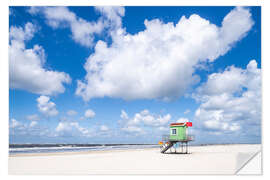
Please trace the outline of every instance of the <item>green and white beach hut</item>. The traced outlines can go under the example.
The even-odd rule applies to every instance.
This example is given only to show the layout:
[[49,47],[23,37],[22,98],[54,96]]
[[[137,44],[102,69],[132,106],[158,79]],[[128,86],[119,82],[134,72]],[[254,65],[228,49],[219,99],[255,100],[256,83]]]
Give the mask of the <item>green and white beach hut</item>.
[[165,135],[163,139],[163,142],[159,143],[161,144],[161,153],[164,153],[174,145],[178,143],[181,143],[182,147],[182,153],[183,151],[183,144],[187,145],[186,146],[186,152],[187,154],[188,142],[193,140],[194,138],[194,137],[188,134],[188,128],[191,127],[192,127],[192,122],[186,122],[184,123],[171,123],[170,126],[170,135],[168,136]]
[[192,126],[192,123],[191,122],[187,122],[185,123],[171,123],[170,126],[170,135],[169,140],[174,141],[172,140],[179,141],[183,141],[187,140],[188,131],[188,127]]

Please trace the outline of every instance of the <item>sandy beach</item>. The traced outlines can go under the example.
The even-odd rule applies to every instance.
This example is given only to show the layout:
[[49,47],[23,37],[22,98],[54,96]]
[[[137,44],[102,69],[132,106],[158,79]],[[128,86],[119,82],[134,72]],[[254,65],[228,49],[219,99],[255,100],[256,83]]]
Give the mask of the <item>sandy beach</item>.
[[[197,146],[193,146],[189,148],[189,154],[170,154],[168,150],[168,154],[161,154],[158,148],[147,149],[102,151],[63,153],[31,154],[26,154],[10,155],[9,160],[9,174],[16,175],[76,175],[99,174],[183,174],[261,174],[261,167],[259,162],[261,162],[261,145],[257,144],[251,145],[244,144],[242,145],[219,145]],[[248,162],[253,162],[253,165],[248,166]]]

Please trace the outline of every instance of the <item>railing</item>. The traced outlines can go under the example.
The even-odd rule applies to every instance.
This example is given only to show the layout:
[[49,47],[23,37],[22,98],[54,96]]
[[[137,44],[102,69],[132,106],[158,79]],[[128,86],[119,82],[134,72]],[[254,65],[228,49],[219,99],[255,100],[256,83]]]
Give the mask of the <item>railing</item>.
[[190,141],[194,141],[195,140],[195,136],[193,135],[187,135],[187,140]]
[[[175,138],[171,140],[174,141],[194,141],[195,137],[194,135],[188,135],[187,134],[186,139],[175,139]],[[162,141],[166,142],[169,141],[170,141],[170,135],[162,135]]]

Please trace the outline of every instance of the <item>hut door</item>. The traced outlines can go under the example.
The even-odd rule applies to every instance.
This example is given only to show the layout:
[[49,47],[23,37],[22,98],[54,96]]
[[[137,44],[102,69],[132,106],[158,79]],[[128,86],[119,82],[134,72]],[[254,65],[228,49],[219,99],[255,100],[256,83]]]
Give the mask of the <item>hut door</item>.
[[179,133],[179,138],[182,140],[186,139],[186,127],[182,127],[180,132]]

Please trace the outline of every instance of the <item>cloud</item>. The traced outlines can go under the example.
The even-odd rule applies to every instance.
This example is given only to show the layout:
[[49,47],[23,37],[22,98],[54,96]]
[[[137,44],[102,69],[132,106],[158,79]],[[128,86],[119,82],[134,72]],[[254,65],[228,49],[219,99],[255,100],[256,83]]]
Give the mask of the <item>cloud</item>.
[[123,119],[128,119],[129,118],[127,113],[123,110],[121,110],[121,115],[119,116]]
[[86,113],[84,114],[86,118],[94,118],[95,117],[95,113],[92,109],[88,109],[84,112]]
[[100,128],[101,131],[108,131],[110,129],[105,125],[101,125]]
[[246,35],[251,28],[253,24],[249,10],[238,6],[225,16],[221,27],[212,24],[207,20],[202,18],[198,15],[194,14],[187,18],[184,15],[175,26],[172,22],[164,23],[158,19],[150,20],[152,21],[145,20],[145,30],[137,33],[133,35],[128,33],[122,28],[118,28],[112,35],[112,44],[110,45],[103,41],[98,41],[95,47],[95,52],[89,56],[84,66],[87,73],[84,80],[78,80],[77,85],[76,95],[81,96],[86,102],[92,98],[101,98],[106,96],[113,98],[120,98],[128,100],[139,99],[155,99],[170,100],[179,97],[185,93],[189,88],[200,80],[199,76],[195,74],[195,70],[203,64],[214,61],[218,57],[223,55],[231,49],[233,45]]
[[85,128],[81,126],[80,126],[78,122],[72,122],[62,121],[60,122],[59,122],[55,130],[57,134],[55,135],[60,136],[64,136],[68,135],[75,136],[91,136],[91,132],[90,130]]
[[38,104],[37,105],[40,112],[44,114],[44,115],[49,117],[50,116],[54,116],[58,115],[58,110],[57,112],[56,106],[54,102],[50,101],[50,98],[47,96],[43,96],[43,95],[38,98],[37,99]]
[[71,79],[67,73],[50,70],[47,70],[43,67],[46,61],[44,49],[38,45],[34,45],[33,48],[27,49],[25,46],[25,42],[33,38],[36,28],[33,24],[29,22],[25,24],[24,28],[20,27],[11,26],[10,31],[9,57],[9,83],[11,89],[22,89],[33,93],[46,95],[50,95],[59,93],[63,93],[65,90],[64,83],[70,83]]
[[31,121],[30,125],[29,126],[29,127],[33,127],[37,126],[38,122],[36,121]]
[[171,119],[171,115],[169,114],[164,115],[164,116],[152,114],[148,110],[144,110],[138,113],[134,113],[136,114],[131,118],[128,117],[127,113],[123,110],[122,110],[120,115],[121,119],[119,122],[121,130],[125,131],[126,132],[133,133],[144,134],[148,132],[148,130],[159,130],[163,131],[165,127],[167,127]]
[[190,113],[190,110],[188,109],[183,113],[186,114]]
[[36,30],[37,26],[36,28],[32,23],[28,22],[27,24],[26,22],[24,29],[22,27],[18,27],[12,26],[10,28],[10,39],[16,40],[20,42],[21,42],[32,39]]
[[106,26],[116,29],[121,27],[122,25],[122,18],[125,14],[125,10],[124,7],[112,6],[98,6],[94,8],[104,16],[106,20],[105,19]]
[[69,110],[68,112],[67,110],[67,115],[72,116],[76,115],[77,113],[77,112],[73,110]]
[[91,22],[77,16],[74,12],[70,11],[67,7],[30,7],[29,12],[30,14],[34,15],[39,13],[45,16],[48,25],[55,29],[58,28],[69,28],[71,31],[73,40],[83,46],[89,47],[93,46],[94,36],[102,33],[104,29],[108,27],[108,26],[112,27],[116,27],[121,26],[121,18],[124,14],[124,9],[120,7],[98,7],[94,8],[102,15],[96,22],[92,21]]
[[164,132],[169,132],[169,126],[166,127],[162,126],[158,128],[159,131]]
[[34,115],[28,115],[26,118],[31,121],[36,121],[40,120],[39,116],[36,114],[32,114]]
[[26,123],[20,122],[16,120],[13,118],[11,120],[9,128],[10,128],[9,134],[12,136],[18,136],[23,137],[21,136],[31,137],[29,136],[35,137],[40,136],[45,137],[43,136],[49,137],[53,137],[53,134],[47,127],[43,126],[38,126],[38,122],[36,121],[31,121],[30,123]]
[[251,135],[260,135],[261,113],[261,69],[258,68],[256,60],[251,60],[245,69],[239,68],[232,66],[226,68],[223,72],[210,74],[207,81],[196,90],[197,91],[193,96],[197,101],[201,103],[195,114],[195,120],[198,128],[200,126],[205,130],[221,134],[234,132],[239,133],[242,135],[246,134],[246,136]]
[[108,126],[104,124],[100,126],[95,125],[89,126],[86,128],[80,125],[78,122],[74,121],[60,121],[55,129],[55,137],[63,136],[80,137],[90,138],[97,137],[95,138],[106,137],[111,137],[115,134]]
[[21,126],[22,124],[16,120],[17,119],[12,118],[9,126],[11,128],[15,128]]
[[127,123],[127,125],[137,125],[141,123],[145,125],[152,126],[160,126],[166,124],[170,121],[171,117],[170,113],[163,116],[157,116],[153,114],[151,114],[148,110],[144,110],[139,113],[136,113],[133,118],[129,119]]
[[[39,125],[38,121],[34,121],[34,120],[29,123],[23,123],[18,121],[13,118],[12,118],[10,122],[10,127],[9,125],[10,131],[10,135],[15,136],[30,136],[35,137],[39,136],[46,137],[51,137],[53,138],[66,136],[79,137],[91,137],[99,135],[103,135],[102,134],[98,134],[98,132],[96,132],[97,127],[85,128],[81,126],[78,122],[65,119],[61,119],[61,120],[54,129],[49,128],[45,126]],[[103,133],[107,133],[109,129],[103,129],[107,127],[104,124],[104,127],[102,127]]]
[[137,133],[141,134],[144,133],[143,129],[139,127],[133,126],[127,126],[120,129],[122,130],[129,133]]
[[187,118],[180,118],[175,122],[182,123],[189,122],[189,119]]
[[248,10],[242,7],[237,7],[234,9],[223,19],[222,26],[220,29],[221,33],[220,31],[221,38],[223,42],[222,46],[223,45],[225,47],[228,45],[229,47],[223,49],[225,50],[223,51],[228,51],[228,48],[233,45],[233,41],[234,42],[244,37],[249,30],[250,30],[254,23],[251,18],[252,15],[251,14]]

